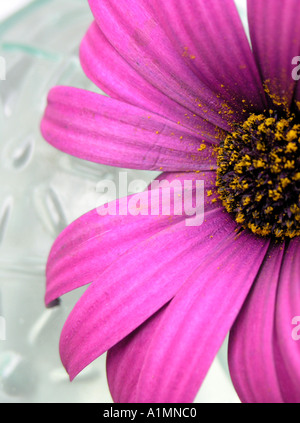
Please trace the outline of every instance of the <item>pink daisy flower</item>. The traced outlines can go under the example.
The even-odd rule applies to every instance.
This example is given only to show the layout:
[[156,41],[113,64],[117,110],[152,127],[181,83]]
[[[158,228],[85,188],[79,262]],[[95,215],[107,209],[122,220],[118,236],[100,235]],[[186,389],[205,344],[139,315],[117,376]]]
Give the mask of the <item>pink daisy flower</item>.
[[[50,305],[67,292],[84,285],[89,285],[69,316],[61,333],[60,350],[62,361],[71,379],[96,358],[107,351],[107,376],[113,399],[118,402],[192,402],[226,336],[230,332],[228,358],[232,381],[242,402],[300,402],[300,345],[294,333],[300,312],[300,200],[300,86],[297,82],[297,58],[300,53],[300,0],[248,0],[248,17],[251,41],[250,46],[233,0],[139,0],[88,0],[95,19],[82,42],[80,52],[82,66],[87,76],[109,96],[68,87],[56,87],[50,92],[41,127],[44,138],[58,149],[83,159],[124,168],[143,169],[163,172],[159,180],[193,182],[193,195],[195,200],[197,180],[205,182],[205,222],[198,226],[187,226],[184,215],[124,214],[124,200],[114,203],[120,211],[114,215],[100,216],[106,206],[88,213],[68,226],[54,243],[48,260],[46,303]],[[140,198],[148,198],[152,191],[146,190]]]

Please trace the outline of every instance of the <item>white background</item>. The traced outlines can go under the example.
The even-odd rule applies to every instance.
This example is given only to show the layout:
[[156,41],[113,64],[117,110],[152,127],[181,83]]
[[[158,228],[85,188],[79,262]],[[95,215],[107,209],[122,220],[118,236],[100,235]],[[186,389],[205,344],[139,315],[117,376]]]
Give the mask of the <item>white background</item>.
[[29,3],[30,3],[31,0],[0,0],[0,20],[2,20],[23,6]]

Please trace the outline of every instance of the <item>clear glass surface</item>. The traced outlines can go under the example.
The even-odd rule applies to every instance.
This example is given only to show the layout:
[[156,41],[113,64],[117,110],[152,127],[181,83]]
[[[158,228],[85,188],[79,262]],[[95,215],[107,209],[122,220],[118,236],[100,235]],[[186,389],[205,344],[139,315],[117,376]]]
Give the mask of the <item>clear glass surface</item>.
[[[93,19],[86,0],[38,0],[0,25],[0,56],[6,60],[6,79],[0,81],[0,284],[0,402],[112,402],[105,375],[105,354],[87,368],[71,383],[60,361],[58,347],[61,329],[71,309],[81,293],[80,289],[63,297],[60,306],[47,310],[44,305],[45,279],[45,265],[50,248],[57,235],[71,222],[84,213],[112,199],[97,192],[97,182],[110,178],[118,185],[119,172],[124,170],[87,162],[67,155],[49,146],[42,138],[39,127],[49,89],[56,85],[69,85],[100,92],[84,75],[79,63],[78,50],[81,39]],[[229,380],[226,365],[226,343],[220,353],[197,400],[235,402],[236,397]],[[127,169],[129,182],[139,178],[149,183],[156,175],[152,172],[132,171]]]

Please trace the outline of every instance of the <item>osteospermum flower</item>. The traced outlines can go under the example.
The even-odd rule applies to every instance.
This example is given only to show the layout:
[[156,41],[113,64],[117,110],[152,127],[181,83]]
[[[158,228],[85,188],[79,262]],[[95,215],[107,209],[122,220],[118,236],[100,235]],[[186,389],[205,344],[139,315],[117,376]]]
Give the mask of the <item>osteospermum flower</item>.
[[[87,213],[65,229],[55,242],[48,260],[46,303],[50,304],[65,293],[80,286],[89,285],[67,319],[61,335],[60,350],[62,361],[72,380],[87,365],[106,351],[108,380],[113,399],[118,402],[192,402],[217,352],[229,331],[229,367],[234,385],[242,402],[300,402],[300,344],[292,334],[300,311],[300,241],[299,197],[300,193],[300,84],[292,77],[294,58],[300,55],[300,0],[247,0],[251,47],[243,28],[233,0],[117,0],[88,0],[95,19],[82,42],[80,53],[81,63],[87,75],[107,96],[67,87],[56,87],[50,93],[41,128],[46,141],[62,151],[90,161],[127,168],[163,171],[158,180],[177,181],[193,180],[193,192],[195,197],[197,180],[205,181],[205,222],[198,226],[187,226],[184,216],[118,213],[104,216],[104,207]],[[115,202],[117,208],[125,208],[123,200]],[[147,190],[141,196],[147,197],[151,191]]]

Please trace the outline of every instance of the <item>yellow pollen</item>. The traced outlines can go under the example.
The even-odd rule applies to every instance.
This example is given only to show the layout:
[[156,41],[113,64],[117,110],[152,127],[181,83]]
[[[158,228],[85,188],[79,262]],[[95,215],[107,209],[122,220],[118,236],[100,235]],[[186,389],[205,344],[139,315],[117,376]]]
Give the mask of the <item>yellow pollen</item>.
[[300,160],[300,127],[299,116],[286,111],[284,100],[272,96],[274,104],[280,104],[285,111],[280,114],[275,110],[268,110],[268,116],[251,114],[245,122],[241,124],[221,142],[217,152],[218,156],[217,178],[216,183],[219,198],[227,212],[233,214],[236,221],[243,229],[249,229],[258,236],[273,236],[277,239],[292,238],[300,235],[300,174],[299,170]]
[[298,150],[298,146],[293,142],[289,142],[286,147],[285,151],[287,152],[285,153],[289,153],[296,152]]
[[292,130],[289,131],[286,136],[287,141],[292,141],[296,139],[297,139],[297,133],[296,131],[292,129]]

